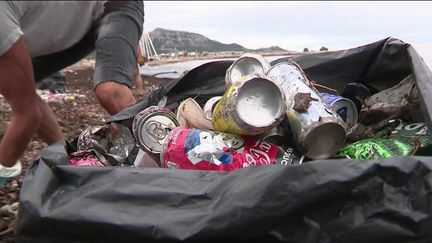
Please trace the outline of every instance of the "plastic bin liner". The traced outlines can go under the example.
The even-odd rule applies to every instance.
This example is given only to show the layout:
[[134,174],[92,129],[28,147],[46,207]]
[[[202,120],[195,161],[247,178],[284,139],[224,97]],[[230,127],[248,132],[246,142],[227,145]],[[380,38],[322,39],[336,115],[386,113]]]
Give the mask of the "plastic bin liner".
[[[240,169],[232,172],[202,171],[149,168],[101,167],[76,167],[67,165],[68,155],[73,149],[68,142],[60,142],[44,149],[26,173],[21,191],[16,230],[17,242],[295,242],[432,242],[432,157],[420,157],[410,156],[364,161],[346,159],[314,161],[292,166],[272,165]],[[299,63],[311,80],[340,91],[346,83],[360,82],[375,92],[394,86],[409,74],[413,75],[421,96],[422,113],[430,130],[432,109],[432,79],[430,71],[412,46],[394,38],[388,38],[370,44],[347,50],[315,53],[286,57]],[[120,121],[126,124],[141,110],[150,105],[156,105],[164,96],[168,97],[167,107],[175,107],[183,98],[196,97],[198,103],[204,103],[208,98],[224,93],[224,74],[232,61],[218,61],[205,64],[190,71],[180,78],[169,82],[146,99],[111,117],[109,121]]]

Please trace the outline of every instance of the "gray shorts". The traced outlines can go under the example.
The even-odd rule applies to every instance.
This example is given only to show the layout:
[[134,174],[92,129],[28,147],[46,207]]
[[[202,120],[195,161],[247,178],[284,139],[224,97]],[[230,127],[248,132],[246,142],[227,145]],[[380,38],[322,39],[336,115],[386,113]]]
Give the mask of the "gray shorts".
[[137,49],[138,43],[143,31],[144,13],[143,1],[128,1],[121,4],[114,4],[114,6],[104,13],[102,18],[82,40],[73,46],[61,52],[35,58],[32,59],[36,81],[37,82],[54,73],[64,68],[73,64],[87,56],[94,50],[96,51],[96,61],[94,77],[94,86],[105,81],[114,81],[128,85],[131,89],[134,83],[133,74],[137,69]]

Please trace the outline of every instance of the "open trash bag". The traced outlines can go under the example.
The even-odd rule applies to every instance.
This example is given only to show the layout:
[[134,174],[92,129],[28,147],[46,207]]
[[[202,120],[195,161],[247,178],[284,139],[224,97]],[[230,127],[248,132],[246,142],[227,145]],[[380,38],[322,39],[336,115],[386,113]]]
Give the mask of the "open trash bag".
[[[402,156],[376,160],[333,159],[312,161],[293,166],[271,165],[244,168],[229,172],[154,168],[104,167],[81,167],[68,165],[68,154],[77,149],[70,143],[60,142],[41,151],[40,156],[26,174],[21,191],[16,233],[18,242],[254,242],[432,242],[432,156]],[[432,77],[430,71],[413,47],[397,39],[389,38],[363,46],[341,51],[313,53],[277,59],[273,63],[288,59],[297,62],[312,81],[341,92],[347,83],[360,83],[366,86],[374,93],[393,87],[410,74],[414,80],[420,96],[420,118],[432,129]],[[146,107],[166,101],[166,107],[176,108],[183,99],[193,96],[200,105],[211,97],[225,93],[225,72],[233,61],[227,60],[208,63],[191,70],[179,79],[168,82],[144,100],[108,119],[129,126],[134,116]]]

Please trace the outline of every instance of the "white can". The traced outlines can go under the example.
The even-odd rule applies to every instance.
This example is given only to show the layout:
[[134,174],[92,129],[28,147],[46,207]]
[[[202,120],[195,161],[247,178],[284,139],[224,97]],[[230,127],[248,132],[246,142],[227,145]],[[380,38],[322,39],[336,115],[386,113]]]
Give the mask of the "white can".
[[310,83],[304,73],[298,65],[292,62],[281,62],[274,65],[266,75],[275,81],[281,88],[285,94],[286,102],[286,112],[290,126],[295,142],[307,157],[313,159],[326,159],[336,154],[345,141],[346,129],[344,122],[334,111],[323,102],[317,90],[309,85]]
[[231,66],[227,69],[225,79],[227,88],[229,87],[234,83],[242,79],[246,76],[256,73],[264,75],[267,73],[271,66],[269,62],[262,56],[258,54],[246,53],[241,56],[233,62]]

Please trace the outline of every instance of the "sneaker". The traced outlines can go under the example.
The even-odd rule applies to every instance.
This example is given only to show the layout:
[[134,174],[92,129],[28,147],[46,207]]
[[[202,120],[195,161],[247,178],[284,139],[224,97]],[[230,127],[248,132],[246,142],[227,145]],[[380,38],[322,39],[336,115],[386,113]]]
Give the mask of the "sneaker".
[[9,179],[20,175],[22,170],[22,165],[20,161],[18,160],[13,167],[4,167],[4,166],[0,164],[0,186],[1,188],[8,179]]

